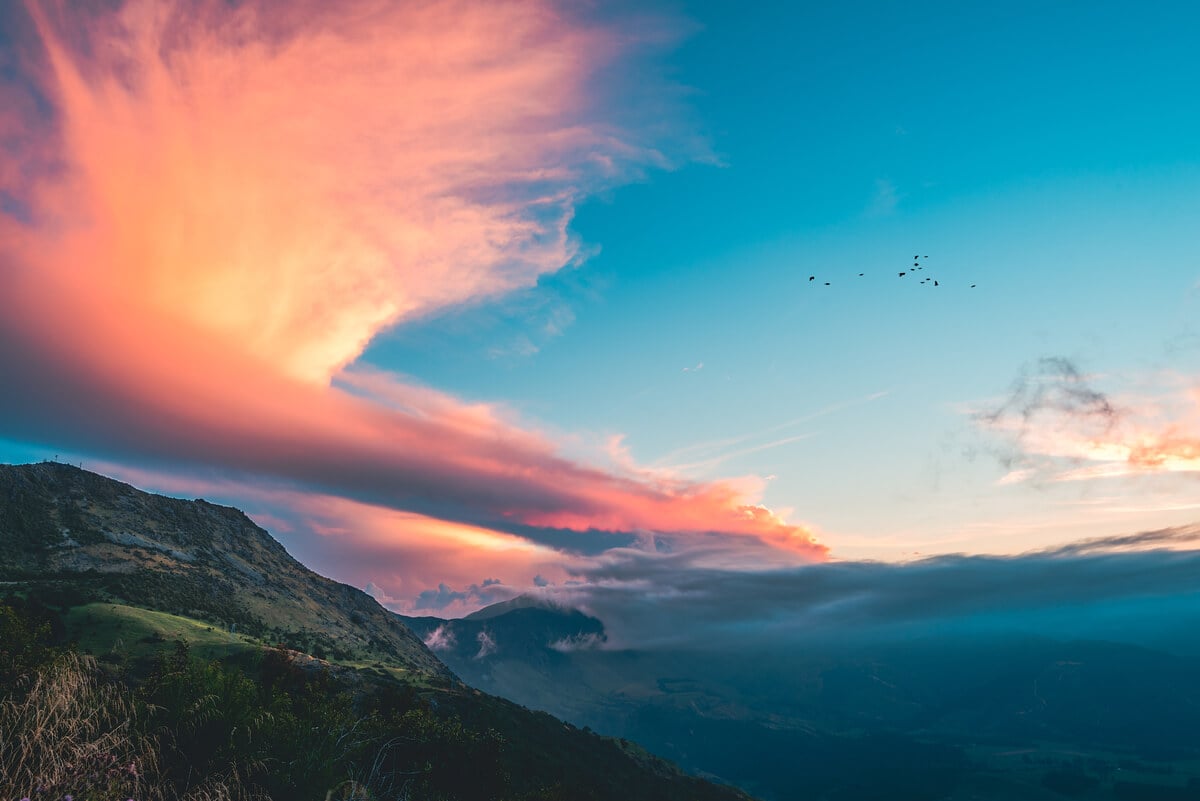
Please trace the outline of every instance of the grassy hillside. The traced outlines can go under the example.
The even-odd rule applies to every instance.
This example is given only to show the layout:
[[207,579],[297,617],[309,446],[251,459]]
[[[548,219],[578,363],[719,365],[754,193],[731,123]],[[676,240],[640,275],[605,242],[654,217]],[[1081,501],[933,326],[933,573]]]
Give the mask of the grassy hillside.
[[64,621],[68,641],[75,643],[83,653],[101,655],[117,655],[146,660],[161,651],[165,642],[186,640],[195,656],[205,659],[220,659],[260,651],[264,644],[246,635],[231,633],[202,621],[161,612],[123,605],[104,603],[91,603],[66,610]]
[[[747,796],[682,774],[673,766],[628,743],[607,739],[464,686],[416,687],[380,671],[334,666],[288,650],[269,648],[182,617],[111,604],[90,604],[61,612],[12,597],[0,605],[0,798],[67,795],[98,801],[189,799],[260,799],[368,801],[427,799],[446,801],[603,801],[737,801]],[[167,639],[169,634],[195,638],[195,642]]]

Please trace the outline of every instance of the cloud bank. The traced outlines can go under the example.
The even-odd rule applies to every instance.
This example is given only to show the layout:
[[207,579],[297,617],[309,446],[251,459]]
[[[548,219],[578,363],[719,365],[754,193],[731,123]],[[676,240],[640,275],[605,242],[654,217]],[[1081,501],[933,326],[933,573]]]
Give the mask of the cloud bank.
[[[1186,630],[1200,621],[1200,596],[1194,578],[1200,574],[1200,526],[1188,526],[1084,541],[1055,549],[1012,556],[942,556],[911,563],[835,562],[761,571],[739,571],[698,564],[693,555],[613,551],[573,573],[579,583],[552,588],[552,598],[581,608],[605,622],[611,647],[722,649],[765,646],[783,648],[822,638],[905,637],[947,632],[1024,631],[1077,638],[1108,636],[1115,632],[1136,639],[1152,631],[1126,631],[1132,619],[1140,629],[1159,625]],[[1146,612],[1156,604],[1171,613]],[[1128,613],[1147,603],[1134,618]]]

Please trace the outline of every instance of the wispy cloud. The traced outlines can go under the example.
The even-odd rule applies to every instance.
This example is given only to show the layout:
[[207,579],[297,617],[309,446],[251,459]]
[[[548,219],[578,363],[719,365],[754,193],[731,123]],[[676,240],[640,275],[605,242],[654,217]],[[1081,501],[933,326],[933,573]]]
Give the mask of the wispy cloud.
[[480,584],[472,584],[462,591],[456,591],[444,583],[440,583],[436,589],[424,591],[418,595],[413,606],[413,610],[428,610],[441,611],[453,605],[476,607],[485,606],[498,601],[510,598],[518,594],[496,579],[486,579]]
[[703,473],[732,458],[803,440],[815,435],[811,433],[772,438],[764,442],[749,444],[791,428],[868,403],[887,397],[891,390],[882,390],[865,396],[829,405],[812,412],[766,428],[734,436],[702,441],[671,451],[655,461],[654,465],[665,471],[689,474]]
[[495,639],[490,632],[486,630],[482,630],[475,636],[480,647],[473,659],[480,660],[497,652],[498,646]]
[[1006,399],[972,412],[976,424],[1003,442],[1000,458],[1009,471],[998,483],[1017,484],[1028,481],[1079,481],[1174,473],[1200,472],[1200,391],[1193,382],[1177,376],[1148,392],[1127,391],[1115,396],[1097,388],[1097,377],[1085,375],[1071,360],[1058,357],[1041,359],[1035,366],[1023,369]]
[[1086,539],[1047,550],[1046,553],[1063,556],[1090,553],[1159,548],[1169,546],[1192,546],[1200,542],[1200,526],[1181,527],[1161,529],[1130,534]]
[[424,644],[433,651],[444,651],[453,649],[456,643],[456,638],[452,630],[446,625],[440,625],[430,632],[424,640]]
[[487,308],[471,307],[458,316],[457,324],[485,333],[488,339],[500,343],[487,346],[488,358],[517,361],[526,359],[539,353],[546,344],[565,333],[575,320],[575,312],[572,306],[573,297],[563,290],[551,289],[543,284],[516,292]]
[[881,178],[876,180],[874,193],[867,208],[866,215],[872,217],[882,217],[894,214],[900,198],[894,183],[890,180]]
[[[979,411],[976,416],[982,423],[994,425],[1011,426],[1015,423],[1030,425],[1040,416],[1048,413],[1059,415],[1094,426],[1103,431],[1109,430],[1120,420],[1121,412],[1110,400],[1108,396],[1093,386],[1091,377],[1084,374],[1071,360],[1064,357],[1042,357],[1033,367],[1025,366],[1013,383],[1008,396],[994,408]],[[1017,429],[1018,435],[1024,431]]]
[[673,465],[674,469],[687,473],[695,471],[703,472],[714,469],[724,462],[738,457],[771,449],[806,440],[814,436],[813,432],[779,438],[766,442],[725,451],[715,456],[702,460]]

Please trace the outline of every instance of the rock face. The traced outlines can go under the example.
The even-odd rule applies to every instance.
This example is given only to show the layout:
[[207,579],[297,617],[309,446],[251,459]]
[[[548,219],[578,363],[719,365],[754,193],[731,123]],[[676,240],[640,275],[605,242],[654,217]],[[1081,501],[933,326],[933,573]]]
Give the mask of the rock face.
[[362,591],[318,575],[293,559],[277,541],[239,510],[198,500],[188,501],[145,493],[128,485],[66,464],[0,465],[0,582],[38,585],[51,590],[57,587],[77,601],[89,599],[113,600],[201,619],[250,634],[297,645],[314,655],[377,662],[453,682],[453,675],[397,617]]

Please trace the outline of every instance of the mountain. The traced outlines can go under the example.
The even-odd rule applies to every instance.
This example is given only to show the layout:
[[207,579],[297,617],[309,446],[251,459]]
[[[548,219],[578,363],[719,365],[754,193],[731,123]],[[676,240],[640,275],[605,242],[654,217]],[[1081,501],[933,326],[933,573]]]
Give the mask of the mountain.
[[590,712],[603,703],[592,681],[578,673],[570,656],[574,651],[599,647],[606,639],[602,622],[577,610],[559,607],[539,599],[523,596],[485,608],[464,618],[445,620],[434,617],[401,617],[405,623],[470,685],[570,720],[585,720],[580,724],[596,727],[599,722]]
[[[434,781],[436,797],[450,799],[575,799],[647,801],[747,801],[744,793],[683,774],[673,765],[628,742],[603,737],[464,685],[402,621],[362,591],[320,576],[294,560],[281,545],[238,510],[198,500],[188,501],[149,494],[117,481],[64,464],[0,465],[0,623],[7,603],[44,609],[83,647],[111,661],[111,671],[137,679],[133,657],[147,665],[145,649],[170,649],[173,638],[184,637],[207,658],[231,654],[229,664],[257,671],[279,653],[287,654],[288,663],[319,677],[304,684],[331,698],[354,697],[364,716],[388,707],[403,730],[383,740],[382,749],[407,744],[418,767],[397,773],[397,782]],[[369,761],[351,768],[354,776],[380,767]],[[530,606],[508,612],[536,615],[550,611]],[[314,799],[325,797],[323,788],[305,787]],[[220,675],[198,667],[200,676]],[[0,685],[0,699],[13,690]],[[194,735],[180,731],[178,742]],[[270,649],[277,642],[292,650]],[[231,740],[217,732],[217,743]]]
[[463,619],[473,621],[481,621],[499,617],[511,611],[522,609],[545,609],[554,611],[561,610],[568,613],[572,611],[568,608],[562,607],[546,599],[539,598],[529,595],[521,595],[511,599],[493,604],[466,615]]
[[293,559],[277,541],[239,510],[199,500],[188,501],[149,494],[117,481],[62,463],[44,463],[0,467],[0,581],[31,580],[81,598],[111,600],[208,621],[264,640],[282,642],[319,657],[378,661],[396,668],[449,680],[453,675],[408,628],[363,591],[320,576]]
[[581,612],[528,596],[520,596],[511,600],[492,605],[460,619],[445,620],[434,617],[400,617],[417,635],[444,655],[450,654],[461,663],[471,664],[496,653],[502,640],[506,658],[518,658],[524,661],[542,661],[567,652],[598,647],[607,640],[602,622]]

